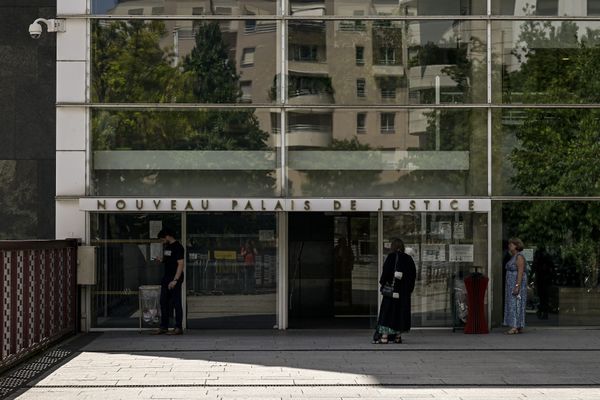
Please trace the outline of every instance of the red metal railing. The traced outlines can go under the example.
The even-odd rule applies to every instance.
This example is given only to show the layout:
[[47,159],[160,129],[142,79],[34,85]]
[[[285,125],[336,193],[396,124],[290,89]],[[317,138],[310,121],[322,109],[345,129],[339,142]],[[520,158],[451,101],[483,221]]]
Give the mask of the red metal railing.
[[62,241],[0,241],[0,334],[1,355],[0,370],[4,369],[39,349],[49,345],[66,335],[76,332],[77,294],[76,276],[77,260],[77,240],[64,240]]

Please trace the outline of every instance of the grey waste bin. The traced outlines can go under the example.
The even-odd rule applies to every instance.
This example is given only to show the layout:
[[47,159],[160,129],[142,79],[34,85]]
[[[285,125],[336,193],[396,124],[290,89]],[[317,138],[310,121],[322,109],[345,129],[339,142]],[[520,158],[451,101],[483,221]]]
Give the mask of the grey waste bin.
[[160,301],[161,285],[144,285],[139,287],[138,297],[139,295],[139,329],[141,330],[144,323],[147,325],[154,326],[160,324],[160,319],[161,315],[160,308]]

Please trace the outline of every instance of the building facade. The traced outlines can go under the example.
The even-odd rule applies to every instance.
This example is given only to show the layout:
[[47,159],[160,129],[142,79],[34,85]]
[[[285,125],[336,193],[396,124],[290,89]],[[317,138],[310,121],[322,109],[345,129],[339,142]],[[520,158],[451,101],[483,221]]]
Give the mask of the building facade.
[[517,236],[524,240],[529,279],[528,324],[552,326],[587,326],[600,324],[600,167],[597,161],[600,139],[596,61],[600,59],[600,2],[494,0],[410,1],[132,0],[58,0],[58,17],[66,19],[66,31],[57,36],[56,237],[81,237],[98,248],[96,285],[84,288],[82,318],[87,329],[137,328],[139,315],[138,286],[157,283],[162,270],[152,257],[161,251],[155,235],[165,225],[175,229],[186,250],[185,321],[187,328],[265,328],[374,327],[379,303],[378,278],[392,238],[401,237],[417,264],[418,276],[413,299],[413,325],[419,327],[458,327],[464,322],[464,276],[478,271],[491,278],[486,301],[491,326],[502,324],[503,276],[507,238]]

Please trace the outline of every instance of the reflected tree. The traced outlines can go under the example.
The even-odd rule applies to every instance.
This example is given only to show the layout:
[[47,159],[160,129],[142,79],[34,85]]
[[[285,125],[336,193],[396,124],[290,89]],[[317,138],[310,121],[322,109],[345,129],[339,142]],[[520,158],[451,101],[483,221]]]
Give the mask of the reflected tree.
[[[93,101],[100,103],[153,103],[178,102],[219,104],[240,102],[242,94],[234,61],[228,59],[228,45],[223,39],[218,22],[196,24],[195,48],[184,59],[181,67],[177,67],[170,49],[161,45],[166,33],[165,23],[158,21],[133,21],[125,22],[95,21],[93,27]],[[229,108],[225,110],[198,110],[179,112],[163,110],[94,111],[92,118],[94,150],[204,150],[208,151],[229,150],[268,150],[268,133],[260,129],[259,122],[253,110]],[[164,175],[163,184],[185,192],[187,187],[199,185],[204,175],[217,188],[248,186],[248,195],[272,190],[274,180],[270,171],[256,171],[249,165],[247,169],[233,174],[221,174],[216,171],[179,171],[176,177],[164,171],[147,171],[142,180],[147,185],[160,184],[159,175]],[[137,174],[120,173],[120,180],[124,190],[129,193],[128,181]]]
[[[401,177],[400,182],[415,191],[422,185],[436,185],[436,191],[440,194],[476,195],[485,193],[487,177],[487,142],[485,133],[486,117],[479,109],[442,109],[426,112],[427,124],[425,131],[420,137],[418,147],[411,150],[446,151],[467,151],[469,155],[469,169],[465,171],[415,171]],[[452,99],[440,93],[441,103],[457,102],[462,103],[476,102],[484,91],[487,78],[487,66],[485,62],[486,45],[474,36],[462,43],[456,37],[442,41],[438,44],[429,42],[418,48],[410,49],[415,54],[409,61],[409,66],[425,68],[434,65],[444,65],[440,72],[451,79],[453,83],[452,88],[441,88],[456,93]],[[435,88],[419,91],[420,103],[435,104]],[[449,44],[456,43],[454,47]]]
[[[598,196],[600,192],[600,164],[597,159],[600,152],[600,111],[593,109],[528,109],[523,111],[521,123],[514,128],[518,144],[508,156],[515,171],[510,182],[525,196]],[[522,25],[519,44],[512,52],[521,64],[520,69],[509,76],[511,86],[507,92],[512,99],[520,98],[528,102],[562,103],[599,102],[600,84],[596,70],[600,62],[599,31],[587,29],[581,36],[576,22],[566,21],[559,24],[529,20]],[[573,201],[545,201],[515,204],[509,214],[518,221],[519,234],[535,247],[550,249],[561,259],[563,268],[573,268],[579,277],[573,284],[583,285],[590,280],[597,282],[600,263],[600,204],[595,202]],[[518,87],[519,92],[509,90]]]

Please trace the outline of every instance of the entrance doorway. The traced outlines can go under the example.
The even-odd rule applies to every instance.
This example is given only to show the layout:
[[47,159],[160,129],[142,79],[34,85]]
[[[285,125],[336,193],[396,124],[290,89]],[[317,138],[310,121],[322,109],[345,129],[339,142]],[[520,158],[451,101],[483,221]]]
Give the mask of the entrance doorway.
[[288,233],[289,243],[288,260],[289,328],[369,328],[374,327],[377,311],[378,264],[377,259],[377,213],[290,213],[288,221]]

